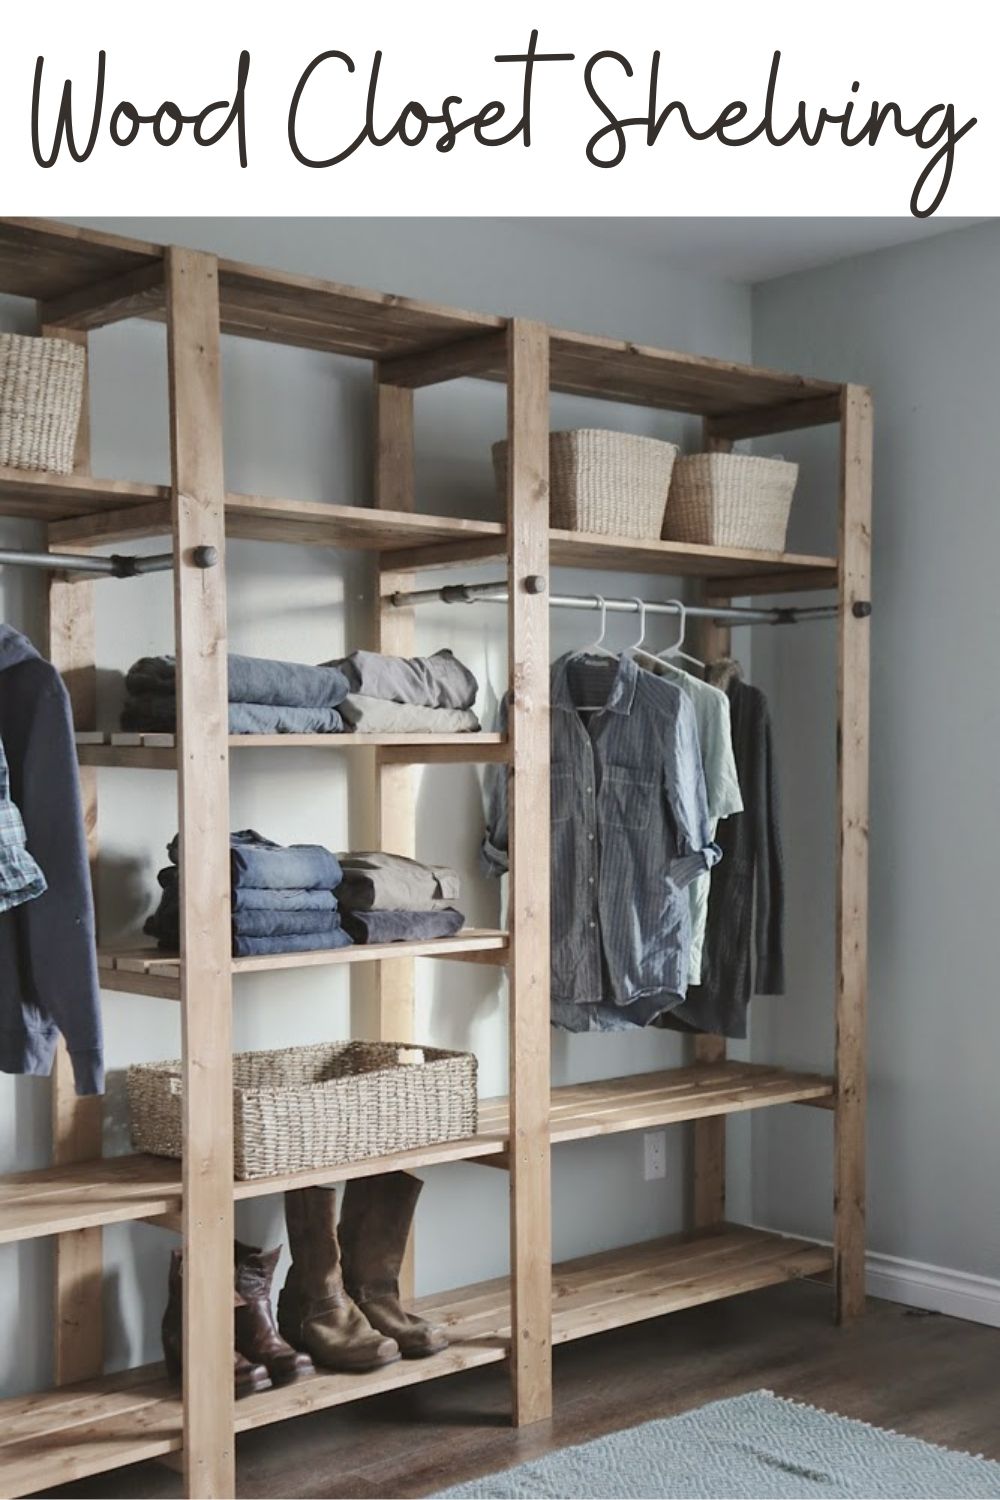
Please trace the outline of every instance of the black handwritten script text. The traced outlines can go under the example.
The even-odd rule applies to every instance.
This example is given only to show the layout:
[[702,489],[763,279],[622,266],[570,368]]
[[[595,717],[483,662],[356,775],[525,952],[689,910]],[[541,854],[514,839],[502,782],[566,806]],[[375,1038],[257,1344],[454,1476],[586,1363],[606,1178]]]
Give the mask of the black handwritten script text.
[[[514,84],[515,99],[491,98],[472,103],[456,92],[427,103],[408,85],[396,95],[383,79],[384,52],[378,49],[364,65],[336,47],[316,54],[302,68],[287,107],[287,141],[293,159],[304,168],[333,168],[365,148],[430,147],[443,155],[454,151],[461,138],[482,147],[542,145],[541,106],[533,108],[553,65],[572,66],[595,113],[594,130],[580,148],[594,169],[613,170],[638,146],[667,152],[679,133],[691,140],[730,147],[838,144],[842,147],[875,146],[885,137],[912,141],[925,156],[910,196],[910,211],[917,217],[929,217],[941,206],[953,176],[958,144],[978,122],[973,115],[961,121],[955,103],[936,102],[914,110],[864,94],[859,79],[851,80],[834,107],[792,96],[780,50],[773,53],[768,76],[746,97],[719,103],[687,102],[665,86],[663,55],[657,49],[638,67],[622,52],[605,49],[582,61],[571,51],[541,51],[535,29],[523,51],[497,54],[499,93]],[[108,58],[102,49],[87,85],[65,78],[54,86],[46,79],[45,57],[37,57],[31,111],[31,140],[35,160],[42,169],[54,166],[63,153],[76,164],[86,163],[105,136],[115,147],[127,148],[142,136],[165,148],[176,145],[186,133],[200,147],[216,146],[232,135],[240,167],[247,167],[249,51],[241,51],[228,96],[185,110],[170,98],[143,111],[123,91],[116,103],[108,85]]]

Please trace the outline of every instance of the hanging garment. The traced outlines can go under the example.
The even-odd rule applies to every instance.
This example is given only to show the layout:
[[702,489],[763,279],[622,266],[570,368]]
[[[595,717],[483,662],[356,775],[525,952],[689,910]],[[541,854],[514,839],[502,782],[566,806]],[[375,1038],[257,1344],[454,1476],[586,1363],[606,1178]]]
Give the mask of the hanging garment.
[[730,701],[735,758],[745,809],[720,826],[719,841],[724,857],[712,880],[709,898],[702,982],[671,1017],[694,1029],[737,1038],[746,1037],[748,1007],[752,993],[775,995],[784,993],[783,913],[784,894],[777,779],[769,713],[764,692],[743,682],[738,662],[726,659],[710,667],[710,681],[725,690]]
[[25,829],[20,811],[11,799],[9,788],[9,770],[2,742],[0,742],[0,914],[34,899],[46,891],[46,883],[43,872],[27,849]]
[[443,649],[428,657],[405,658],[366,651],[355,651],[345,658],[327,664],[345,674],[351,692],[386,701],[435,709],[467,710],[472,707],[478,692],[478,682],[472,672],[449,650]]
[[[572,1031],[619,1030],[645,1025],[682,1002],[686,990],[690,929],[689,882],[716,863],[721,853],[712,839],[694,707],[674,683],[640,670],[633,659],[570,655],[557,659],[551,670],[551,1016],[554,1023]],[[482,858],[489,873],[500,875],[508,868],[507,779],[504,768],[490,766],[487,778],[487,828]],[[605,703],[585,725],[578,704]]]
[[460,894],[460,879],[456,872],[447,867],[428,865],[400,855],[376,851],[339,854],[344,878],[335,893],[343,911],[430,912],[451,907]]
[[[703,765],[712,839],[716,838],[719,822],[744,810],[734,757],[729,700],[723,691],[683,670],[671,662],[637,649],[634,657],[642,669],[664,677],[681,688],[691,700],[694,706]],[[691,936],[688,983],[693,986],[701,983],[703,951],[711,875],[706,872],[692,881],[688,889],[691,907]]]
[[86,836],[83,824],[73,721],[68,695],[57,669],[40,657],[31,642],[7,625],[0,625],[0,738],[5,746],[12,797],[22,816],[28,845],[45,874],[48,889],[32,900],[0,915],[0,1069],[15,1074],[49,1075],[59,1032],[65,1038],[78,1094],[102,1093],[104,1085],[103,1047],[93,905]]

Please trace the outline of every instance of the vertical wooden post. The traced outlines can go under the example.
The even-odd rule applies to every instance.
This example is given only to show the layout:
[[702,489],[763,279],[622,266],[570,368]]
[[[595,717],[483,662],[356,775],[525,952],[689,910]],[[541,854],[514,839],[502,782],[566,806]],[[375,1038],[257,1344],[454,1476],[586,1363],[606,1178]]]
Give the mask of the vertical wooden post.
[[[726,1194],[726,1119],[721,1116],[699,1120],[693,1123],[693,1225],[695,1229],[707,1229],[724,1221]],[[694,622],[698,654],[706,663],[728,654],[731,648],[731,632],[729,628],[704,619]],[[727,1039],[717,1034],[698,1035],[694,1041],[695,1062],[710,1064],[726,1059]],[[732,449],[731,440],[713,437],[706,422],[702,445],[704,451],[726,452]],[[703,588],[698,596],[704,603],[708,596]],[[714,599],[716,603],[730,602]]]
[[[207,1500],[235,1494],[233,1415],[233,1193],[228,718],[223,454],[217,261],[211,256],[171,247],[166,254],[178,719],[181,979],[183,1059],[184,1399],[184,1445],[187,1495]],[[195,565],[194,548],[215,547],[218,565],[205,569]]]
[[869,619],[854,615],[854,604],[870,602],[873,419],[871,396],[866,388],[848,384],[843,391],[841,411],[840,586],[838,689],[838,788],[839,844],[837,895],[836,996],[836,1058],[834,1278],[837,1322],[849,1322],[865,1309],[865,1045],[867,997],[867,958],[869,751]]
[[511,936],[509,964],[511,1265],[512,1329],[511,1361],[515,1423],[522,1426],[551,1415],[551,1202],[549,1120],[550,1076],[550,958],[549,891],[550,842],[549,607],[547,593],[529,594],[525,580],[535,574],[548,580],[549,479],[548,475],[549,341],[544,325],[515,319],[508,327],[508,467],[507,490],[509,676],[512,698],[510,718],[509,843],[510,879],[508,918]]
[[[54,1241],[54,1343],[53,1356],[55,1384],[62,1385],[100,1375],[103,1369],[103,1324],[102,1301],[103,1259],[102,1230],[98,1227],[57,1235]],[[68,581],[65,575],[50,575],[48,595],[48,653],[63,676],[70,698],[76,728],[96,728],[96,667],[94,582]],[[98,1096],[78,1097],[65,1044],[60,1041],[52,1074],[52,1158],[56,1165],[95,1159],[102,1155],[103,1100]],[[81,802],[96,898],[97,820],[97,774],[94,768],[80,768]],[[90,472],[89,370],[77,437],[74,472]],[[42,336],[66,339],[87,350],[87,333],[43,325]]]
[[[375,499],[376,507],[411,512],[415,506],[413,390],[380,383],[376,367],[375,398]],[[387,763],[380,750],[376,750],[377,837],[379,849],[412,857],[416,856],[416,816],[413,767]],[[404,1042],[414,1040],[415,966],[412,957],[381,961],[375,966],[379,1040]],[[388,654],[407,656],[415,654],[415,617],[413,609],[401,610],[383,602],[388,595],[412,587],[412,574],[383,572],[379,565],[376,576],[377,597],[376,650]],[[399,1277],[401,1297],[410,1301],[414,1292],[414,1244],[411,1232]]]

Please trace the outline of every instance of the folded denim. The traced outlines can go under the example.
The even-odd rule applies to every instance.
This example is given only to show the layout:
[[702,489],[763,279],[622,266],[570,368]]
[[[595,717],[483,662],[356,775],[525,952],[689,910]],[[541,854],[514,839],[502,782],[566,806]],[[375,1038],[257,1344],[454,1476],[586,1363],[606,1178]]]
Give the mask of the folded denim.
[[428,912],[450,907],[460,894],[460,877],[448,867],[430,866],[402,856],[377,851],[339,855],[344,877],[335,892],[342,910],[367,911],[375,909],[393,911]]
[[[230,836],[231,853],[230,857],[232,886],[234,890],[244,887],[262,889],[334,891],[341,883],[343,872],[337,856],[323,846],[302,844],[285,847],[265,838],[252,829],[233,832]],[[173,864],[178,864],[179,836],[175,836],[167,846],[168,857]]]
[[[231,891],[232,911],[297,912],[310,912],[320,913],[336,911],[338,903],[331,890],[273,889],[239,886]],[[159,872],[157,878],[164,891],[177,893],[180,873],[175,866],[169,866]]]
[[[349,690],[348,680],[335,664],[319,666],[230,654],[228,658],[228,698],[231,705],[239,703],[304,708],[336,708]],[[126,689],[133,696],[173,694],[176,680],[176,665],[174,656],[143,657],[133,665],[126,677]]]
[[478,692],[478,683],[471,671],[448,650],[444,649],[428,657],[403,658],[367,651],[355,651],[345,658],[328,662],[327,666],[343,673],[351,692],[387,701],[424,707],[465,710],[472,707]]
[[[340,919],[337,911],[295,910],[233,910],[232,929],[235,936],[262,937],[294,935],[329,932],[339,925]],[[156,913],[149,919],[156,929],[155,936],[161,931],[165,933],[179,933],[179,905],[176,895],[165,891]]]
[[439,910],[425,911],[378,910],[343,912],[343,928],[356,944],[378,944],[407,941],[425,941],[453,936],[464,926],[465,918],[461,912],[451,907]]
[[467,733],[480,731],[479,718],[470,710],[424,707],[406,703],[399,703],[351,692],[340,706],[340,713],[347,724],[358,733]]
[[352,939],[340,926],[328,932],[320,934],[293,935],[269,937],[233,937],[233,957],[243,957],[273,955],[285,953],[334,950],[351,945]]
[[[233,735],[246,734],[330,734],[344,732],[344,722],[336,707],[298,707],[240,702],[230,702],[228,709],[228,732]],[[146,732],[174,733],[176,728],[176,698],[169,694],[151,693],[127,698],[121,713],[121,729],[127,732]]]

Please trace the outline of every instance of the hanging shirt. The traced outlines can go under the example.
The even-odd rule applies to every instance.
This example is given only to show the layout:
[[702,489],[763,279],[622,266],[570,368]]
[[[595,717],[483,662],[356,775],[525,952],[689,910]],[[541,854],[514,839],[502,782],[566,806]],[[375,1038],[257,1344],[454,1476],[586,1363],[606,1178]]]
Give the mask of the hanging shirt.
[[[725,692],[683,670],[668,661],[637,649],[634,657],[641,668],[663,677],[679,686],[691,700],[694,707],[703,766],[712,838],[716,837],[719,821],[743,811],[743,804],[733,750],[730,705]],[[701,984],[702,960],[707,918],[711,875],[707,872],[694,879],[688,889],[691,911],[691,937],[688,980],[690,986]]]
[[9,769],[3,745],[0,740],[0,912],[8,911],[43,894],[47,887],[42,871],[26,847],[26,834],[20,811],[11,798],[9,788]]
[[710,667],[711,680],[726,691],[731,707],[734,749],[746,811],[728,820],[719,832],[724,858],[710,890],[702,985],[694,989],[669,1020],[693,1029],[739,1038],[746,1037],[748,1009],[752,993],[774,995],[784,993],[783,911],[784,891],[777,774],[767,700],[760,690],[742,681],[739,663],[726,659]]
[[[554,1023],[572,1031],[618,1030],[650,1024],[656,1016],[681,1004],[686,991],[690,933],[689,884],[718,860],[721,853],[712,839],[695,713],[691,700],[673,683],[640,670],[632,658],[570,655],[558,659],[551,669],[551,1015]],[[482,853],[487,870],[498,876],[508,868],[507,778],[503,768],[490,768],[487,780],[487,831]],[[604,704],[585,721],[579,706]]]

